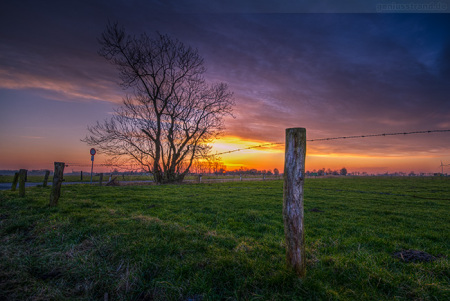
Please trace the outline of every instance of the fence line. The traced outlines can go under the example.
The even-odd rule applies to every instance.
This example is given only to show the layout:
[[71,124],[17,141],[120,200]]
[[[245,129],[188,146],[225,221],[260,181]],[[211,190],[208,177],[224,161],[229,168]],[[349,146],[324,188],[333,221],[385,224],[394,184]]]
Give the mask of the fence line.
[[[405,135],[422,134],[441,133],[450,132],[450,129],[443,129],[441,130],[424,130],[420,131],[400,132],[388,133],[372,134],[360,135],[344,136],[321,138],[309,139],[305,140],[308,142],[327,141],[337,140],[352,139],[379,137]],[[239,148],[210,155],[207,157],[210,157],[228,154],[241,151],[260,148],[277,145],[284,145],[284,142],[271,142],[243,148]],[[66,163],[66,166],[87,167],[91,167],[91,164],[79,163]],[[111,164],[94,164],[97,166],[104,166],[111,167]]]
[[[325,138],[307,139],[306,142],[327,141],[334,140],[351,139],[364,138],[379,137],[392,136],[401,135],[424,134],[450,132],[450,129],[446,129],[442,130],[431,130],[419,131],[405,132],[387,133],[375,134],[359,135],[349,136],[331,137]],[[227,154],[240,151],[258,148],[275,145],[283,145],[285,142],[274,142],[270,143],[266,143],[258,145],[245,148],[241,148],[214,154],[215,155],[220,155]]]
[[431,130],[423,131],[403,132],[392,133],[372,134],[367,135],[347,136],[337,137],[327,138],[323,138],[308,140],[306,140],[312,142],[317,141],[326,141],[330,140],[347,139],[363,138],[378,137],[390,136],[403,135],[420,134],[439,133],[446,132],[450,132],[450,129],[446,129],[444,130]]

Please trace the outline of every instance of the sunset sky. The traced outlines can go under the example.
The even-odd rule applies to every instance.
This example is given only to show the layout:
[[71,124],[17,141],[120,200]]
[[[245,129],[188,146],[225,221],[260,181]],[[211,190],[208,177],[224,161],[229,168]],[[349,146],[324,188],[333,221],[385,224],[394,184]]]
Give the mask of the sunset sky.
[[[197,49],[204,58],[207,69],[206,78],[211,82],[226,82],[234,93],[235,117],[226,120],[226,134],[215,145],[215,151],[220,152],[271,142],[283,142],[286,127],[305,127],[309,139],[340,136],[428,130],[450,129],[450,1],[440,1],[442,6],[430,10],[415,8],[408,10],[383,8],[379,3],[392,3],[387,1],[355,1],[364,3],[351,4],[347,1],[317,1],[313,7],[301,1],[212,1],[190,0],[183,1],[105,0],[51,1],[5,0],[0,6],[0,169],[52,169],[54,161],[67,162],[69,166],[66,171],[87,169],[90,163],[89,146],[79,140],[87,135],[87,126],[109,117],[126,92],[118,86],[119,79],[116,69],[97,53],[99,46],[97,40],[109,20],[117,21],[131,33],[166,33]],[[450,132],[421,135],[398,136],[308,143],[306,168],[310,170],[324,168],[381,173],[388,171],[440,172],[440,163],[450,164]],[[279,145],[227,154],[221,157],[230,170],[241,167],[263,169],[284,168],[284,147]],[[105,157],[98,153],[95,163],[102,163]],[[394,1],[398,4],[410,1]],[[444,171],[450,173],[450,165]]]

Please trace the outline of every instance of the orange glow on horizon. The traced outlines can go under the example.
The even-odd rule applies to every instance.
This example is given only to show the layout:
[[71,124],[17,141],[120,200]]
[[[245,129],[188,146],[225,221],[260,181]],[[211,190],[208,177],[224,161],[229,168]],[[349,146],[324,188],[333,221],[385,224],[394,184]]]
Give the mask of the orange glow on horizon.
[[[440,162],[450,164],[450,155],[424,153],[418,154],[403,154],[392,152],[388,153],[384,156],[367,152],[361,153],[326,153],[315,144],[307,147],[306,170],[312,171],[322,169],[339,170],[344,167],[350,172],[366,172],[375,174],[400,171],[408,173],[412,171],[416,173],[437,173],[441,171]],[[12,137],[2,147],[1,169],[8,169],[13,170],[23,168],[30,169],[53,169],[53,162],[57,161],[64,162],[69,165],[65,172],[78,171],[89,171],[91,163],[89,152],[90,147],[84,144],[76,147],[71,146],[69,137],[63,137],[62,142],[55,145],[51,143],[51,139],[31,134],[27,136]],[[240,149],[240,151],[219,155],[229,171],[243,169],[272,170],[276,168],[282,173],[284,168],[284,145],[273,145],[259,148],[249,149],[244,148],[270,143],[271,141],[252,140],[230,135],[216,141],[213,145],[212,153],[220,153]],[[113,168],[100,165],[106,162],[107,157],[99,152],[95,155],[94,172],[110,172]],[[450,165],[443,168],[445,173],[450,173]]]
[[[450,161],[450,157],[446,156],[406,154],[399,154],[391,153],[384,156],[377,154],[363,153],[365,154],[349,153],[322,153],[313,147],[307,146],[307,151],[306,170],[317,170],[322,168],[335,170],[339,170],[344,167],[350,172],[356,172],[380,173],[402,171],[408,173],[412,171],[419,173],[439,172],[439,168],[440,160]],[[274,145],[252,149],[244,149],[245,148],[269,143],[271,142],[265,141],[242,139],[237,136],[227,136],[217,141],[213,145],[213,152],[221,153],[237,149],[243,149],[236,152],[228,153],[220,155],[221,159],[227,167],[227,170],[236,170],[240,168],[248,169],[269,170],[276,168],[282,172],[284,168],[284,145]]]

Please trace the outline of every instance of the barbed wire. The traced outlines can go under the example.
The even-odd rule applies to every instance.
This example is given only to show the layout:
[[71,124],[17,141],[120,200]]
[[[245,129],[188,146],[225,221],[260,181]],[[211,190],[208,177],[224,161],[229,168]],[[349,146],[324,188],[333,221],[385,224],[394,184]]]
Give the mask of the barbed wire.
[[[68,166],[85,167],[91,167],[91,164],[79,163],[65,163],[66,167]],[[107,164],[103,163],[97,164],[96,162],[95,166],[103,166],[114,167],[117,165],[111,164]],[[122,165],[125,166],[127,165]],[[120,166],[119,164],[118,166]]]
[[[421,131],[403,132],[387,133],[375,134],[359,135],[347,136],[331,137],[325,138],[307,139],[306,142],[326,141],[346,139],[368,138],[375,137],[379,137],[392,136],[401,135],[422,134],[439,133],[446,132],[450,132],[450,129],[446,129],[442,130],[429,130]],[[274,142],[272,143],[266,143],[254,146],[227,151],[214,154],[213,156],[215,156],[232,153],[240,151],[258,148],[275,145],[284,145],[284,142]]]
[[436,133],[443,132],[450,132],[450,129],[446,129],[444,130],[431,130],[423,131],[403,132],[392,133],[372,134],[367,135],[347,136],[338,137],[326,138],[321,138],[308,140],[306,140],[310,142],[319,141],[325,141],[332,140],[345,139],[366,138],[374,137],[391,136],[401,135],[422,134]]
[[[324,138],[306,139],[307,142],[327,141],[337,140],[350,139],[367,138],[376,137],[395,136],[400,135],[425,134],[436,133],[450,132],[450,129],[445,129],[441,130],[426,130],[422,131],[400,132],[375,134],[358,135],[346,136],[330,137]],[[270,142],[248,147],[235,149],[218,153],[213,154],[208,156],[210,157],[228,154],[241,151],[253,149],[266,147],[276,145],[284,145],[284,142]],[[90,167],[90,164],[72,163],[65,163],[69,166],[86,167]],[[111,164],[96,164],[96,166],[107,166],[111,167]]]
[[245,150],[253,149],[255,148],[259,148],[267,146],[278,145],[284,144],[284,142],[275,142],[271,143],[267,143],[254,146],[244,148],[236,149],[219,153],[217,153],[210,156],[214,156],[226,154],[240,151]]

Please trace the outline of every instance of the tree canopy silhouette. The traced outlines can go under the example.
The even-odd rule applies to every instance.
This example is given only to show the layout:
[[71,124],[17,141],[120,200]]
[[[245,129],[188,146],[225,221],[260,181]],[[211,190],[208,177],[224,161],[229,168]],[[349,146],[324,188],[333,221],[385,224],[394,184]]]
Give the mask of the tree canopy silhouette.
[[91,146],[95,146],[113,158],[122,162],[135,163],[152,174],[156,183],[181,182],[189,171],[194,159],[206,155],[210,150],[209,144],[224,131],[224,116],[231,115],[234,104],[232,94],[225,83],[208,84],[204,76],[206,71],[203,58],[199,55],[198,51],[167,35],[158,33],[152,38],[145,33],[137,37],[126,33],[124,29],[116,23],[108,24],[99,41],[101,45],[99,54],[116,66],[119,71],[122,86],[127,92],[122,104],[109,119],[88,127],[89,134],[83,140]]

